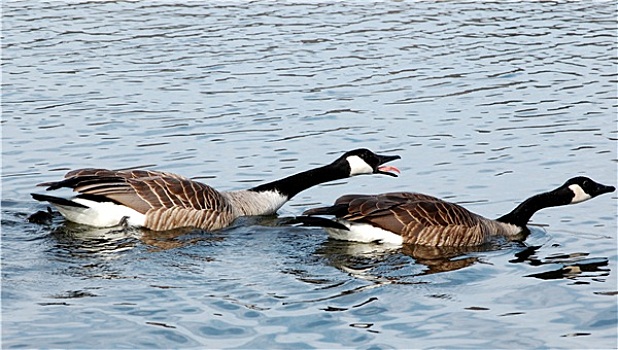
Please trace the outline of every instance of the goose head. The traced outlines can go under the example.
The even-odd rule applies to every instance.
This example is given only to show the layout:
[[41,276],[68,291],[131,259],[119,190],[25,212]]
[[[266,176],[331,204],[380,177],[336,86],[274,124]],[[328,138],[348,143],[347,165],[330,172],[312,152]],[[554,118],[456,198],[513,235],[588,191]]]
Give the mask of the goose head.
[[379,155],[367,149],[357,149],[346,152],[332,164],[337,167],[342,167],[346,169],[350,177],[353,176],[365,174],[381,174],[396,177],[400,170],[393,166],[387,166],[383,164],[402,158],[397,155]]
[[557,189],[557,191],[565,193],[565,198],[568,198],[568,204],[573,204],[582,202],[590,199],[602,194],[614,192],[616,187],[612,186],[609,186],[598,183],[587,177],[579,176],[567,180],[562,186]]
[[583,202],[590,199],[605,193],[610,193],[615,191],[615,187],[601,184],[594,181],[587,177],[579,176],[568,180],[561,186],[553,190],[533,196],[527,199],[509,213],[495,220],[502,222],[512,224],[524,228],[527,224],[535,212],[544,208],[561,206]]

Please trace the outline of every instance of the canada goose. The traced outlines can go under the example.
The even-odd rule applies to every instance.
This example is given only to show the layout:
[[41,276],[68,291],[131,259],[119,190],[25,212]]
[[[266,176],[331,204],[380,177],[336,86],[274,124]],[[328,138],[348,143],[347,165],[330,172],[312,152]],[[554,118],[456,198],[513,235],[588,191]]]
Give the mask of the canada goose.
[[[292,222],[301,223],[311,226],[323,226],[332,238],[343,240],[366,242],[376,241],[400,245],[404,243],[432,246],[474,246],[487,243],[494,237],[501,236],[511,240],[520,240],[525,238],[529,232],[526,226],[532,215],[539,210],[544,208],[579,203],[604,193],[614,192],[615,188],[597,183],[586,177],[574,177],[559,187],[551,191],[530,197],[509,213],[493,220],[477,215],[458,205],[430,196],[416,193],[400,192],[372,195],[345,195],[337,199],[334,206],[310,209],[303,213],[304,217],[298,217]],[[322,218],[308,217],[314,215],[331,215],[337,218],[333,221]]]
[[345,153],[329,165],[319,167],[245,190],[220,192],[207,185],[173,173],[143,170],[131,170],[79,169],[68,172],[63,180],[38,184],[38,186],[48,186],[47,191],[66,187],[80,194],[75,197],[68,199],[33,193],[32,197],[37,200],[51,202],[68,221],[97,227],[111,227],[119,225],[139,226],[157,231],[161,231],[184,227],[192,227],[207,230],[216,230],[230,225],[234,219],[242,216],[274,214],[281,206],[301,191],[322,183],[363,174],[383,174],[397,177],[398,168],[382,164],[401,158],[396,155],[392,156],[378,155],[366,149],[357,149]]

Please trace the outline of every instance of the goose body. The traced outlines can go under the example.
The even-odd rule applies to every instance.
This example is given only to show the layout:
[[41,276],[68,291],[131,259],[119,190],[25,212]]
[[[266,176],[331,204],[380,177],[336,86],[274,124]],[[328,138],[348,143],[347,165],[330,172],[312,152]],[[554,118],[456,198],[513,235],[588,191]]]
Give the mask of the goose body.
[[87,168],[68,172],[62,181],[41,183],[37,186],[47,186],[48,191],[66,187],[80,194],[70,199],[33,193],[33,199],[51,202],[67,220],[96,227],[110,227],[120,225],[140,226],[157,231],[167,230],[184,227],[193,227],[211,231],[228,226],[237,218],[241,216],[274,214],[284,204],[301,191],[321,183],[363,174],[384,174],[397,177],[393,172],[399,172],[398,168],[382,165],[401,157],[378,155],[366,149],[359,149],[347,152],[330,164],[286,177],[282,179],[245,190],[220,192],[207,185],[173,173],[145,170],[112,170]]
[[[331,238],[363,242],[379,242],[399,244],[413,244],[431,246],[475,246],[489,242],[495,237],[504,237],[511,240],[520,240],[525,238],[529,232],[526,226],[531,217],[536,211],[548,207],[579,203],[604,193],[613,192],[616,188],[599,184],[586,177],[576,177],[569,180],[557,189],[530,197],[509,213],[495,220],[489,219],[474,213],[457,204],[445,201],[435,197],[418,193],[398,192],[373,195],[345,195],[336,200],[333,206],[307,210],[297,221],[309,225],[324,226]],[[312,220],[314,215],[334,216],[335,220],[331,224]]]

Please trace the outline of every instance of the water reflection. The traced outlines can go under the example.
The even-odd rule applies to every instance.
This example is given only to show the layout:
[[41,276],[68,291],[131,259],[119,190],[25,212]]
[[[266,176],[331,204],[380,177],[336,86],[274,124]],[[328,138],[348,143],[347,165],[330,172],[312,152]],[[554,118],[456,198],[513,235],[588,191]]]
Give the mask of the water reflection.
[[51,207],[48,206],[46,210],[40,210],[31,215],[27,217],[28,222],[37,224],[42,225],[51,225],[52,223],[53,217],[53,213]]
[[64,221],[59,225],[51,229],[51,235],[56,239],[56,249],[68,252],[77,257],[95,254],[99,256],[106,255],[112,256],[121,252],[138,247],[142,244],[148,251],[153,252],[180,248],[206,241],[215,243],[225,240],[221,230],[213,233],[191,228],[182,228],[165,231],[153,231],[141,228],[120,226],[108,228],[97,228]]
[[511,263],[527,263],[534,266],[550,265],[553,269],[524,276],[526,277],[532,277],[545,280],[560,279],[566,279],[575,280],[579,283],[589,283],[583,279],[606,277],[610,275],[609,260],[607,257],[589,257],[590,254],[585,252],[567,253],[552,254],[544,258],[539,258],[537,255],[541,246],[530,246],[525,249],[515,254],[515,259],[510,260]]
[[75,258],[89,258],[93,256],[112,258],[117,257],[118,253],[135,248],[139,242],[138,238],[140,234],[140,229],[119,227],[117,228],[97,228],[76,224],[69,222],[64,222],[51,230],[51,235],[55,240],[54,251],[62,252]]

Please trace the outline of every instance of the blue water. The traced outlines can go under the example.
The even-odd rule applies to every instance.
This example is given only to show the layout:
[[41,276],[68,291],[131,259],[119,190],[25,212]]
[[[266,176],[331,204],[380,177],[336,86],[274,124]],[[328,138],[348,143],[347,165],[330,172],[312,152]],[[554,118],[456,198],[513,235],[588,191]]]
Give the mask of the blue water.
[[363,176],[321,185],[300,194],[279,211],[280,216],[298,215],[307,208],[330,203],[341,194],[407,190],[427,193],[453,201],[490,218],[506,213],[527,196],[555,188],[572,176],[583,174],[608,185],[617,185],[616,8],[613,2],[448,3],[438,2],[216,2],[19,2],[2,3],[2,348],[576,348],[618,348],[617,193],[573,206],[547,209],[534,216],[531,236],[523,243],[500,243],[476,249],[389,248],[378,245],[333,241],[319,228],[278,227],[275,217],[242,218],[229,228],[211,233],[192,231],[97,230],[64,222],[57,213],[49,224],[33,224],[26,217],[46,206],[29,198],[37,183],[60,179],[67,170],[83,167],[145,167],[190,176],[221,190],[241,189],[330,162],[347,150],[361,147],[402,156],[400,178]]

